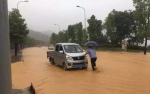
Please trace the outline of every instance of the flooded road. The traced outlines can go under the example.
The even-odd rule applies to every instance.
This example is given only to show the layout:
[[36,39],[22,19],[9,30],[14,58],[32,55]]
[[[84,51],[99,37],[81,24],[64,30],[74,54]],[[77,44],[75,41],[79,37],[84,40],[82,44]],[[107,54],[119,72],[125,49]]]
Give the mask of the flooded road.
[[148,55],[144,56],[143,53],[134,53],[112,52],[97,52],[98,57],[97,64],[98,68],[99,66],[100,71],[99,73],[95,72],[92,72],[90,62],[88,68],[89,69],[64,71],[61,67],[55,66],[50,64],[46,56],[47,47],[35,48],[28,48],[24,50],[23,49],[23,54],[24,62],[20,62],[12,63],[12,80],[13,88],[24,88],[29,86],[31,82],[32,82],[36,90],[37,94],[150,94],[150,55]]

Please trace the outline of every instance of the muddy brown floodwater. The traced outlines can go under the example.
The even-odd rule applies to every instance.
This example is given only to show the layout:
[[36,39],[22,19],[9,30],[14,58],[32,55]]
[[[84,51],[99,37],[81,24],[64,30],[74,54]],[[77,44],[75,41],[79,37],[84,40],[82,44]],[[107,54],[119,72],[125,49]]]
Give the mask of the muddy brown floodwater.
[[99,73],[95,72],[92,72],[90,62],[88,69],[78,70],[74,70],[66,71],[61,68],[62,67],[55,66],[50,64],[46,56],[47,47],[43,47],[39,48],[35,47],[33,48],[28,48],[24,50],[23,49],[23,54],[24,62],[20,62],[12,63],[12,80],[13,88],[24,88],[29,86],[31,82],[32,82],[36,90],[37,94],[150,94],[150,55],[143,55],[143,53],[136,53],[114,52],[97,52],[98,57],[97,64],[98,68],[99,66],[100,71]]

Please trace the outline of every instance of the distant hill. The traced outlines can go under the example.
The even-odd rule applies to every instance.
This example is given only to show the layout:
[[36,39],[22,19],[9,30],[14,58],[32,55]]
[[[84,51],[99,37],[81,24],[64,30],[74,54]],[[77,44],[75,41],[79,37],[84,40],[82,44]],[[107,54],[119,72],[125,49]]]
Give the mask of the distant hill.
[[47,42],[49,42],[50,37],[49,36],[51,35],[47,36],[49,35],[43,32],[38,32],[33,30],[29,30],[29,32],[28,36],[33,38],[37,40],[41,40]]
[[50,37],[53,32],[51,31],[42,31],[40,32]]

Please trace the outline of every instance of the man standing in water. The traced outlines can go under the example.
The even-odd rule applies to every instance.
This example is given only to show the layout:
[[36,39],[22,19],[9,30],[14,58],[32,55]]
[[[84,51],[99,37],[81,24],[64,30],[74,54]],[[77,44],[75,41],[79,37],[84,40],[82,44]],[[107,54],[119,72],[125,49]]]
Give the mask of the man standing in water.
[[[96,65],[96,63],[95,63],[97,59],[96,52],[93,48],[92,46],[88,46],[88,51],[84,54],[87,55],[88,53],[91,60],[91,63],[93,71],[97,70]],[[99,72],[99,71],[98,70],[98,72]]]

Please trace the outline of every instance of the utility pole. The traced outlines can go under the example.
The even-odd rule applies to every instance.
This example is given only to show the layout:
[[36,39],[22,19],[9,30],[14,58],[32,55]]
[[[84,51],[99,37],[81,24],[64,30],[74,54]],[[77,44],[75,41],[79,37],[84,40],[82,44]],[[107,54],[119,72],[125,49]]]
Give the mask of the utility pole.
[[11,53],[10,52],[10,46],[9,31],[8,13],[7,0],[0,0],[0,94],[12,94],[12,88],[11,73],[11,63],[10,59],[11,61],[10,57]]

